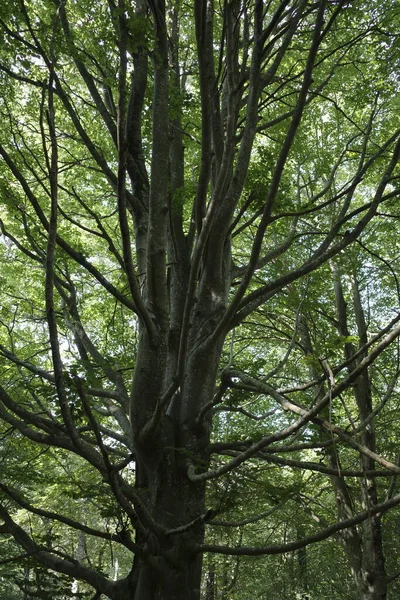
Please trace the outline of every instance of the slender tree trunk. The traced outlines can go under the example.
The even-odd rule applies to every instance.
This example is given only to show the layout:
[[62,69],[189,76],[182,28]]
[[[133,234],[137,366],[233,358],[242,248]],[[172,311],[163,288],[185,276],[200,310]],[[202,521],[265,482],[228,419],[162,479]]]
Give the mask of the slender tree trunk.
[[[354,540],[355,532],[351,535],[343,536],[344,544],[351,564],[352,570],[357,586],[360,600],[385,600],[387,593],[385,562],[382,541],[381,520],[379,515],[370,517],[362,526],[362,533],[358,535],[357,546],[357,560],[354,559]],[[368,371],[366,369],[353,385],[353,392],[361,422],[369,420],[368,425],[364,426],[360,435],[361,443],[372,451],[376,450],[374,421],[371,416],[373,410],[371,385]],[[334,270],[335,282],[334,280],[338,322],[338,333],[348,339],[350,335],[347,323],[347,307],[343,291],[339,270]],[[367,343],[367,328],[357,280],[353,275],[352,288],[352,299],[360,348]],[[365,476],[360,483],[360,492],[363,509],[367,509],[378,503],[376,480]],[[365,358],[366,353],[354,358],[356,350],[350,341],[346,341],[345,346],[346,359],[350,360],[349,370],[355,366],[357,362]],[[364,471],[373,470],[375,465],[373,460],[363,455],[361,459],[361,466]],[[341,491],[336,485],[337,498],[343,499],[345,494],[349,500],[350,496],[347,490],[343,479],[341,485]],[[350,506],[350,499],[346,504]]]
[[28,600],[30,597],[30,569],[27,565],[24,569],[24,588],[23,586],[24,592],[24,600]]
[[[352,575],[356,586],[358,600],[385,600],[387,593],[386,575],[385,570],[380,517],[372,516],[360,528],[352,527],[341,535],[342,544],[348,559]],[[339,475],[330,477],[335,494],[339,520],[351,518],[356,513],[353,495],[344,478]],[[372,409],[371,392],[368,373],[363,373],[352,389],[359,412],[361,422],[371,415]],[[349,338],[350,334],[347,323],[347,307],[338,270],[334,270],[334,281],[338,323],[338,333],[345,338]],[[360,491],[361,501],[364,509],[376,505],[378,500],[375,480],[366,477],[360,483]],[[354,281],[353,302],[361,346],[366,342],[366,328],[357,285]],[[375,451],[375,437],[373,429],[373,421],[361,434],[361,443],[371,450]],[[311,338],[307,324],[303,318],[301,325],[302,342],[307,354],[313,352]],[[341,474],[341,465],[338,450],[334,444],[328,452],[330,466]],[[365,471],[374,469],[374,462],[363,456],[361,460],[361,468]],[[346,359],[351,360],[356,350],[348,340],[345,344]],[[320,377],[315,368],[311,366],[311,376],[315,379]],[[350,362],[349,371],[356,365]],[[329,439],[328,434],[322,434],[324,439]],[[362,360],[363,356],[357,359]]]
[[207,567],[206,580],[206,585],[205,600],[215,600],[216,596],[215,595],[215,566],[212,558],[209,558]]
[[[297,553],[297,557],[299,573],[299,577],[301,586],[301,592],[300,592],[302,600],[309,600],[309,593],[308,595],[309,587],[308,560],[307,557],[307,547],[299,549]],[[298,539],[302,539],[305,534],[304,528],[302,524],[297,526],[297,535]]]
[[[85,554],[85,534],[81,531],[78,538],[78,544],[75,555],[76,560],[83,561]],[[78,580],[74,580],[71,587],[71,591],[73,595],[71,600],[79,600],[79,584]]]

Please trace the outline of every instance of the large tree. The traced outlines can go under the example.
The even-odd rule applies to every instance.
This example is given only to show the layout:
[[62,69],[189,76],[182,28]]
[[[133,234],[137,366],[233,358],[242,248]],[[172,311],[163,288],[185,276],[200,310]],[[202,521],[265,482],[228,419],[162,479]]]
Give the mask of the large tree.
[[[224,0],[168,1],[6,0],[1,7],[0,75],[2,130],[0,136],[1,230],[0,399],[4,476],[0,485],[2,532],[12,536],[27,557],[48,569],[82,581],[112,600],[198,600],[201,592],[202,554],[265,555],[292,551],[337,534],[351,559],[360,600],[384,600],[387,580],[382,544],[381,515],[400,501],[387,477],[397,475],[395,430],[385,425],[397,402],[399,295],[394,258],[396,240],[391,227],[398,217],[400,135],[398,114],[399,8],[396,2],[325,0]],[[266,534],[271,513],[290,498],[305,518],[293,518],[289,542],[277,526],[274,544],[249,545],[243,535],[230,545],[214,532],[234,515],[233,528],[259,520]],[[338,521],[313,506],[316,485],[295,473],[325,473],[336,493]],[[122,550],[127,573],[109,578],[94,554],[104,541]],[[49,477],[67,497],[67,503],[49,492]],[[35,475],[28,478],[22,461],[34,463]],[[206,593],[213,597],[210,570]],[[92,502],[89,516],[81,501]],[[271,463],[282,470],[268,474]]]

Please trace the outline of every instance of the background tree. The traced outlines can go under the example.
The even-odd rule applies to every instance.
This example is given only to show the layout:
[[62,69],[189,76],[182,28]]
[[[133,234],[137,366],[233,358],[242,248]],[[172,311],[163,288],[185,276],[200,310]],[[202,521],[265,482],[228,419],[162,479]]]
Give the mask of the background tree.
[[7,545],[15,544],[15,556],[71,578],[71,595],[116,600],[197,600],[201,594],[202,555],[209,552],[203,593],[231,594],[246,565],[241,556],[286,555],[270,565],[286,573],[279,597],[312,591],[308,545],[336,535],[349,555],[350,537],[358,542],[359,570],[352,564],[359,599],[382,600],[395,573],[385,569],[382,516],[400,502],[396,489],[396,422],[387,423],[397,409],[399,298],[392,227],[398,218],[400,132],[398,118],[399,10],[396,2],[292,1],[229,0],[106,2],[21,1],[2,4],[0,62],[2,127],[0,150],[1,219],[0,400],[4,472],[0,510]]

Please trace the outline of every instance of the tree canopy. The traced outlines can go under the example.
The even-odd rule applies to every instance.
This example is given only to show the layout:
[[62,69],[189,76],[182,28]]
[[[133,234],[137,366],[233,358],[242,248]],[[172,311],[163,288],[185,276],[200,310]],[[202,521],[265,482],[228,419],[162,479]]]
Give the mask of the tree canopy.
[[0,358],[0,588],[10,598],[145,600],[227,600],[337,597],[370,600],[395,599],[400,556],[396,547],[399,461],[400,296],[398,254],[400,122],[399,118],[400,8],[397,1],[293,0],[136,0],[4,0],[0,10]]

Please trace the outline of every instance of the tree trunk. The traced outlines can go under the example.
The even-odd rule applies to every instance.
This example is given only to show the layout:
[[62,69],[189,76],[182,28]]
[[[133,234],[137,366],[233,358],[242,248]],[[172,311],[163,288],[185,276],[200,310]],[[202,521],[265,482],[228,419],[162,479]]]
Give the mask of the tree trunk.
[[[387,588],[380,517],[372,516],[359,528],[352,526],[341,535],[342,545],[347,556],[357,591],[358,600],[386,600]],[[352,492],[341,473],[342,469],[337,446],[333,445],[328,451],[330,466],[339,473],[330,478],[335,494],[339,520],[349,519],[356,514]],[[353,387],[353,393],[359,412],[361,422],[370,417],[372,410],[371,390],[368,373],[364,372]],[[347,309],[339,272],[334,268],[334,282],[339,334],[349,340],[350,334],[347,323]],[[363,509],[376,505],[378,501],[377,491],[375,479],[365,477],[360,483],[360,495]],[[354,279],[353,290],[353,303],[361,346],[366,342],[366,328],[357,283]],[[375,436],[372,421],[361,433],[362,444],[375,452]],[[303,318],[301,325],[302,342],[306,353],[313,353],[311,338],[307,324]],[[374,469],[374,463],[371,459],[361,456],[361,468],[365,471]],[[351,360],[355,352],[353,344],[346,340],[345,347],[346,359]],[[315,368],[311,367],[311,374],[314,379],[320,377]],[[330,439],[330,434],[322,434],[324,440]],[[348,367],[350,371],[355,367],[353,360]],[[320,395],[325,392],[321,388]],[[362,361],[362,355],[357,359]],[[325,417],[330,420],[330,414]]]
[[215,566],[213,561],[210,558],[207,566],[206,581],[206,585],[205,600],[215,600]]
[[[300,596],[302,600],[308,600],[310,596],[309,595],[309,579],[308,566],[307,551],[307,547],[299,549],[297,553],[297,558],[299,575],[300,589]],[[297,527],[297,535],[298,539],[302,539],[305,534],[304,527],[301,523]]]
[[387,596],[387,587],[385,578],[372,572],[376,571],[376,567],[373,566],[372,569],[362,570],[358,573],[354,575],[357,585],[359,600],[385,600]]
[[[137,492],[144,501],[151,518],[164,532],[151,531],[151,527],[141,528],[140,522],[135,524],[136,538],[145,548],[144,557],[136,558],[132,576],[133,600],[199,600],[200,594],[202,556],[195,548],[203,542],[206,510],[205,501],[205,482],[192,482],[188,477],[188,467],[190,463],[198,470],[206,470],[209,462],[208,448],[210,436],[210,422],[211,411],[199,422],[199,413],[213,398],[222,343],[215,344],[210,351],[203,349],[196,335],[188,341],[190,348],[195,348],[187,361],[183,384],[171,400],[167,413],[156,423],[149,427],[157,409],[156,399],[163,395],[163,380],[156,377],[171,368],[168,364],[168,344],[161,336],[158,344],[152,344],[143,331],[135,373],[131,410],[135,441],[136,475],[135,485]],[[204,329],[199,325],[191,329],[196,332]],[[127,600],[124,595],[117,599]]]
[[148,542],[149,562],[143,559],[138,563],[139,571],[134,600],[196,600],[200,599],[201,555],[194,551],[196,545],[203,541],[204,529],[203,520],[198,516],[204,514],[204,485],[194,484],[188,481],[184,470],[174,460],[174,451],[166,449],[164,456],[159,455],[158,464],[153,466],[158,472],[157,479],[150,487],[149,497],[153,503],[152,516],[167,529],[173,530],[195,521],[187,530],[160,536],[151,535]]
[[[381,520],[379,515],[370,517],[362,526],[362,533],[349,531],[347,536],[343,535],[344,546],[349,557],[352,570],[357,585],[359,600],[385,600],[387,593],[387,580],[385,570],[385,562],[382,541]],[[363,422],[369,419],[369,423],[361,431],[360,438],[363,445],[375,453],[376,447],[374,420],[370,418],[373,410],[371,384],[368,369],[362,373],[353,386],[353,394],[359,413],[360,421]],[[338,322],[338,333],[348,339],[350,335],[347,323],[347,306],[344,295],[339,271],[334,269],[335,282],[334,280]],[[352,300],[360,348],[367,343],[367,328],[357,280],[353,275],[353,295]],[[365,477],[360,482],[360,493],[363,510],[378,504],[378,496],[375,478]],[[336,480],[336,488],[339,512],[343,518],[352,513],[350,494],[343,479],[341,478],[340,489]],[[346,359],[350,361],[349,366],[349,371],[366,356],[366,351],[355,359],[354,356],[356,351],[351,341],[346,341],[345,346]],[[361,467],[364,472],[374,469],[375,465],[373,460],[363,455],[361,459]],[[356,543],[357,551],[355,555],[354,537],[358,538]],[[340,503],[346,495],[348,501]],[[347,509],[343,514],[343,508],[347,504]]]
[[[75,557],[77,561],[83,561],[85,554],[85,534],[81,531],[78,538],[78,545],[76,550]],[[79,600],[79,581],[75,579],[72,584],[71,589],[72,595],[72,600]]]

